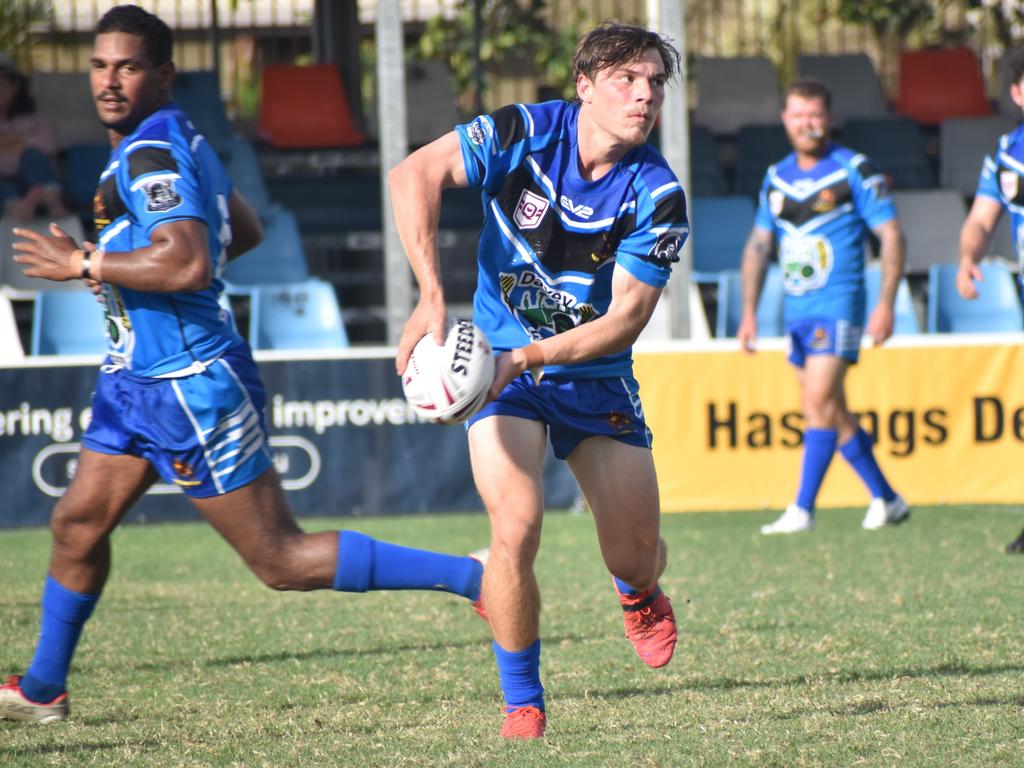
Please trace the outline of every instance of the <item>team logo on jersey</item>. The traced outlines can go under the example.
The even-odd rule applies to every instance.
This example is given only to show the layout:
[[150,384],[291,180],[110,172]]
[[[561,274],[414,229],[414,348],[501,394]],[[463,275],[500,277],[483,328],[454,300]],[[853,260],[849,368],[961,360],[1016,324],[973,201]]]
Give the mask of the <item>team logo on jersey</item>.
[[538,228],[549,206],[549,200],[524,189],[517,204],[514,216],[514,220],[520,230],[528,230]]
[[821,190],[811,206],[812,210],[818,213],[826,213],[835,209],[836,205],[836,197],[834,192],[830,189],[826,188]]
[[774,217],[778,217],[782,212],[785,201],[785,193],[780,190],[771,190],[768,194],[768,198],[769,210]]
[[1015,171],[1009,170],[1002,170],[999,174],[999,185],[1003,196],[1009,200],[1013,200],[1018,195],[1020,176]]
[[103,196],[98,188],[93,199],[93,205],[94,225],[98,233],[100,231],[110,224],[110,218]]
[[467,128],[467,135],[472,143],[482,146],[485,142],[487,137],[491,135],[492,131],[492,126],[485,118],[481,116],[472,121]]
[[569,330],[596,317],[597,313],[591,304],[581,302],[569,292],[556,289],[548,285],[532,270],[527,269],[517,274],[503,272],[498,276],[504,304],[534,340],[539,339]]
[[793,236],[783,238],[780,249],[780,260],[783,271],[784,285],[786,292],[792,295],[801,295],[809,291],[817,290],[826,284],[833,265],[833,252],[830,242],[822,236],[811,235],[802,237]]
[[669,232],[659,236],[655,244],[650,251],[648,255],[650,259],[658,262],[671,263],[679,261],[679,257],[678,252],[682,243],[682,239],[679,234]]
[[147,199],[146,211],[151,212],[164,212],[172,210],[181,204],[182,200],[176,191],[173,179],[164,177],[156,179],[142,184],[142,189]]

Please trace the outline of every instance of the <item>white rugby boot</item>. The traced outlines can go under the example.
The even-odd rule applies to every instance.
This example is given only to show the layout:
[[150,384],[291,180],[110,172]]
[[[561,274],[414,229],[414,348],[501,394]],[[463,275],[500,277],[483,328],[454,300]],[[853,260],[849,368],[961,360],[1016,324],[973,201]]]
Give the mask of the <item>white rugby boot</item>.
[[888,502],[881,498],[874,498],[870,503],[862,523],[862,528],[868,530],[876,530],[889,525],[897,525],[905,521],[910,516],[910,509],[907,503],[901,496],[897,495],[894,499]]
[[766,535],[795,533],[814,530],[815,524],[813,515],[806,510],[794,503],[789,505],[781,516],[774,522],[761,526],[760,532]]

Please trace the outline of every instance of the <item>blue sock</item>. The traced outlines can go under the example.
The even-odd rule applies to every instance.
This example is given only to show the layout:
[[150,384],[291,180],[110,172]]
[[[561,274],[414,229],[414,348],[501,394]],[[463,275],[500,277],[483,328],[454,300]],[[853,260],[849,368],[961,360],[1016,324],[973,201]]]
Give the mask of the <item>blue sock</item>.
[[840,447],[840,452],[844,458],[861,478],[870,491],[872,498],[881,498],[888,502],[893,500],[897,495],[887,481],[874,456],[871,437],[860,427],[857,431],[850,440]]
[[346,530],[339,532],[338,559],[333,584],[334,590],[349,592],[365,592],[369,590],[394,590],[417,589],[444,591],[460,595],[474,601],[479,599],[483,566],[477,561],[466,556],[454,556],[405,547],[376,540],[359,532]]
[[42,703],[51,701],[66,691],[66,681],[72,657],[84,624],[91,615],[100,595],[77,593],[64,587],[48,574],[44,587],[42,601],[41,629],[34,657],[21,682],[22,693],[31,700]]
[[539,638],[525,650],[514,652],[506,651],[496,642],[492,642],[497,662],[501,687],[506,705],[512,707],[535,706],[544,712],[544,693],[539,674],[541,642]]
[[644,590],[638,590],[634,588],[627,583],[615,577],[613,577],[615,585],[619,594],[624,595],[635,595]]
[[808,512],[813,513],[817,496],[836,448],[837,438],[837,430],[808,428],[805,433],[805,442],[800,483],[796,503]]

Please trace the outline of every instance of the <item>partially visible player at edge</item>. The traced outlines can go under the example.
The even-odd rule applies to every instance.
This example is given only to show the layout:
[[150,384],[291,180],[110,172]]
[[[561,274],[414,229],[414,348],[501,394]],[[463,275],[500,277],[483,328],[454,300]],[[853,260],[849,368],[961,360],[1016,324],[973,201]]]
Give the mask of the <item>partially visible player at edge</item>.
[[756,310],[768,258],[777,241],[786,290],[784,309],[789,362],[794,366],[800,388],[803,413],[807,421],[799,486],[795,500],[776,521],[760,527],[763,534],[788,534],[813,530],[816,498],[836,450],[863,481],[872,497],[861,526],[870,531],[901,523],[909,517],[909,507],[889,483],[874,457],[873,441],[848,408],[844,384],[849,367],[858,361],[866,303],[864,241],[868,227],[878,237],[881,284],[879,299],[867,319],[867,335],[878,345],[893,335],[895,297],[904,264],[903,236],[884,177],[865,156],[831,142],[831,92],[816,80],[798,80],[787,91],[781,118],[794,151],[768,169],[761,190],[757,216],[742,256],[743,316],[736,336],[745,352],[754,352],[757,336]]
[[110,533],[130,507],[158,477],[178,486],[264,583],[276,590],[436,589],[478,600],[482,566],[475,560],[398,547],[352,531],[305,534],[293,519],[271,460],[264,414],[265,394],[249,349],[219,309],[220,274],[227,259],[242,254],[263,238],[259,219],[228,179],[214,151],[172,101],[172,33],[160,19],[133,5],[113,7],[98,22],[91,62],[91,89],[113,148],[96,196],[97,248],[79,245],[53,225],[49,237],[17,228],[16,259],[27,275],[58,281],[84,278],[102,283],[110,352],[99,374],[76,474],[52,515],[53,553],[43,592],[41,629],[34,657],[24,676],[12,676],[0,689],[0,717],[33,722],[62,721],[69,712],[66,679],[77,640],[103,589],[111,563]]
[[[956,279],[957,289],[963,298],[972,300],[979,296],[975,281],[983,280],[978,265],[987,252],[990,239],[1005,209],[1009,212],[1016,253],[1019,262],[1024,266],[1024,172],[1024,125],[999,138],[995,151],[984,160],[974,201],[961,231],[959,268]],[[1024,109],[1024,48],[1013,53],[1009,69],[1011,79],[1010,94],[1015,104]],[[1018,537],[1006,547],[1006,552],[1011,554],[1024,553],[1024,530]]]
[[675,618],[657,583],[666,565],[666,547],[659,535],[659,496],[648,431],[632,372],[631,346],[649,320],[688,231],[683,189],[663,158],[646,141],[663,103],[666,82],[679,73],[679,54],[664,37],[639,27],[610,22],[587,33],[578,44],[573,61],[578,97],[575,103],[513,104],[472,120],[409,156],[390,173],[390,190],[399,233],[420,287],[420,297],[399,343],[396,368],[402,374],[414,344],[429,332],[441,343],[447,316],[436,239],[442,189],[455,186],[480,188],[486,215],[479,246],[474,318],[499,353],[490,402],[469,422],[468,435],[475,482],[490,516],[492,536],[482,595],[490,618],[505,709],[503,738],[541,738],[546,726],[544,691],[540,680],[539,593],[533,567],[540,540],[544,503],[540,469],[549,436],[556,456],[568,461],[592,510],[604,561],[614,576],[628,635],[644,663],[656,668],[669,662],[676,642]]

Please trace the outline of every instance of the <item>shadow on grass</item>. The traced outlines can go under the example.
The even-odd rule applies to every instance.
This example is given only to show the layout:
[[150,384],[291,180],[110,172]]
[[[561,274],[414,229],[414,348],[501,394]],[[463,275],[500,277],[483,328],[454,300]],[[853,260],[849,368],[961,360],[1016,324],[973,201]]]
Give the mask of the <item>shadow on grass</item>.
[[[490,647],[490,637],[483,637],[478,639],[469,639],[455,642],[447,641],[430,644],[425,643],[393,645],[383,645],[367,648],[321,649],[298,652],[290,652],[284,651],[275,653],[255,654],[217,658],[191,660],[196,666],[213,668],[255,664],[267,664],[311,660],[345,659],[351,657],[363,658],[373,656],[468,648]],[[162,661],[141,662],[130,667],[142,671],[157,671],[181,668],[181,659],[175,658]],[[578,635],[564,635],[545,638],[546,642],[557,643],[569,641],[583,641],[585,637]]]
[[[1009,673],[1024,673],[1024,664],[1002,664],[974,667],[963,664],[947,664],[901,669],[889,669],[872,671],[850,670],[827,673],[797,675],[760,679],[728,678],[696,678],[690,681],[680,679],[655,689],[638,687],[611,688],[599,695],[602,699],[625,699],[636,696],[669,696],[688,691],[697,692],[748,689],[790,688],[825,683],[844,683],[889,681],[895,678],[907,678],[918,679],[971,676],[980,677]],[[591,687],[585,694],[565,691],[560,695],[570,698],[594,697],[595,692]],[[1012,703],[1021,697],[1008,696],[1001,704]]]
[[[71,757],[78,754],[84,757],[107,751],[122,751],[125,746],[125,740],[115,741],[108,741],[82,742],[80,741],[41,745],[30,747],[12,747],[7,754],[11,759],[35,755],[57,755]],[[131,748],[138,751],[165,750],[167,745],[157,740],[148,740],[140,741],[132,739]]]
[[901,711],[926,709],[935,710],[970,707],[984,708],[991,707],[1019,707],[1024,701],[1024,697],[1018,694],[1007,693],[1003,696],[973,697],[957,700],[928,703],[915,702],[896,702],[880,699],[852,703],[845,705],[835,705],[819,708],[808,708],[788,710],[769,716],[771,720],[782,721],[807,716],[819,715],[825,713],[840,717],[858,717],[867,716],[882,712],[896,713]]

